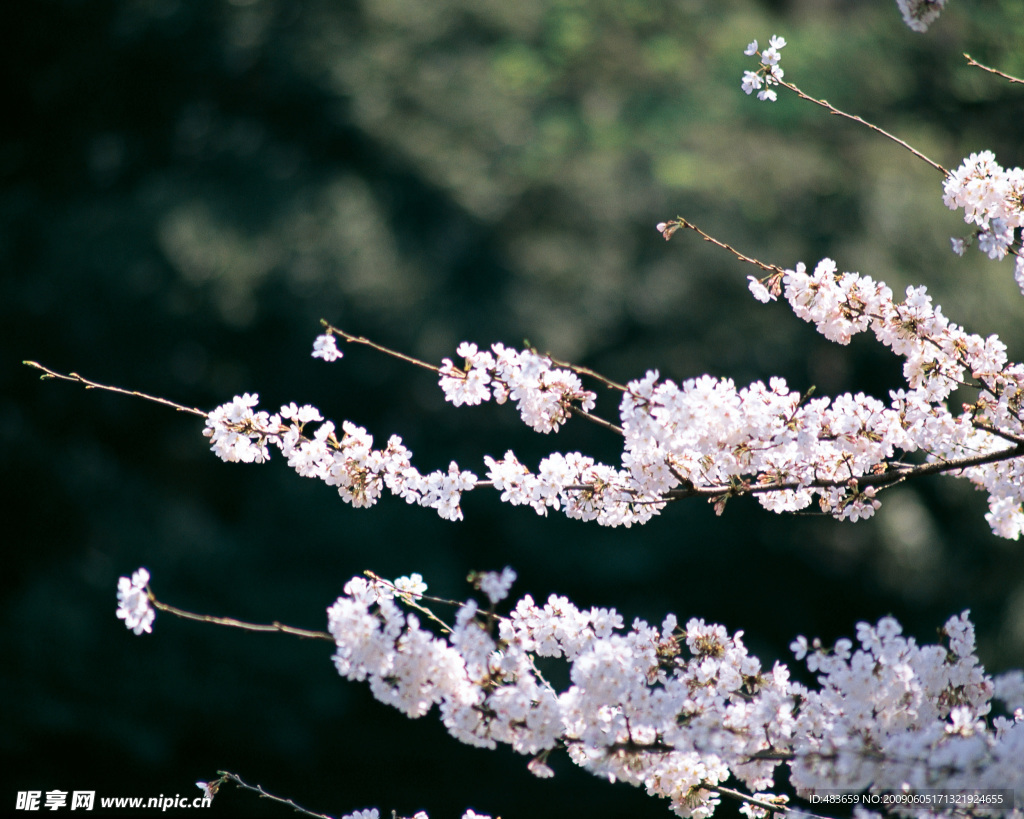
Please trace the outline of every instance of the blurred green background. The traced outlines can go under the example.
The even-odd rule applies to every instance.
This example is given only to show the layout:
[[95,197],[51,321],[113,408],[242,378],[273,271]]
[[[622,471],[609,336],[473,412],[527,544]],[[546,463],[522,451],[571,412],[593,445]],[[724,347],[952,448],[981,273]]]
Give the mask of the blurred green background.
[[[989,148],[1006,167],[1024,163],[1023,92],[965,64],[961,54],[1024,75],[1024,3],[954,1],[925,36],[907,30],[891,0],[341,0],[71,0],[5,4],[0,137],[0,245],[2,346],[0,424],[5,477],[0,746],[4,805],[21,789],[95,790],[101,795],[199,794],[192,783],[225,768],[313,809],[340,814],[364,806],[457,817],[466,806],[497,816],[665,817],[665,802],[590,777],[558,758],[554,780],[535,780],[512,752],[471,750],[448,738],[433,715],[412,723],[336,676],[324,646],[158,617],[153,636],[133,637],[114,616],[116,577],[146,565],[159,598],[194,611],[317,628],[347,579],[367,568],[389,577],[421,571],[435,593],[464,598],[468,570],[515,567],[518,594],[564,593],[581,606],[616,606],[626,617],[699,616],[738,629],[765,664],[788,659],[793,636],[852,636],[856,621],[894,613],[919,640],[930,641],[947,617],[969,607],[979,625],[982,660],[994,671],[1020,666],[1024,650],[1024,562],[1019,544],[994,539],[983,520],[984,496],[944,478],[889,492],[876,520],[848,526],[815,516],[776,517],[749,501],[731,502],[721,520],[699,501],[677,504],[642,529],[614,531],[503,506],[487,491],[468,496],[462,525],[388,497],[370,511],[347,508],[329,487],[296,478],[277,457],[265,467],[223,464],[208,453],[198,420],[149,404],[37,379],[21,359],[209,409],[243,391],[258,391],[265,406],[311,402],[335,420],[352,419],[378,437],[400,433],[425,472],[457,461],[483,475],[482,457],[512,448],[529,464],[556,448],[616,461],[616,440],[578,421],[553,438],[529,434],[510,407],[450,408],[429,375],[361,349],[331,367],[309,357],[319,318],[429,360],[452,355],[459,341],[530,343],[624,382],[652,367],[677,380],[707,372],[746,381],[781,373],[799,390],[885,392],[901,384],[899,366],[867,338],[834,347],[778,305],[759,306],[744,289],[749,269],[683,232],[666,245],[653,225],[679,213],[749,254],[786,266],[828,255],[895,288],[924,282],[955,322],[1005,338],[1016,361],[1024,355],[1021,302],[1008,265],[948,251],[966,226],[942,205],[940,176],[889,142],[787,96],[768,106],[739,91],[746,43],[784,34],[786,79],[894,132],[951,169],[969,152]],[[215,802],[215,814],[288,816],[289,810],[230,789]],[[618,401],[603,394],[597,412],[613,419]]]

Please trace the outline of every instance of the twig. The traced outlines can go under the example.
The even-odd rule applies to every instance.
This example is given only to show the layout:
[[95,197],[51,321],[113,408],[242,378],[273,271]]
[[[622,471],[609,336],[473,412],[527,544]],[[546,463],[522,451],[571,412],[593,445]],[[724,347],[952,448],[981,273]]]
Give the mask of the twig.
[[231,781],[243,789],[257,793],[261,797],[290,807],[298,813],[318,819],[335,819],[329,815],[314,812],[302,807],[291,799],[280,797],[268,792],[259,785],[249,785],[236,774],[225,771],[218,771],[222,781]]
[[435,373],[440,372],[440,368],[427,362],[386,347],[361,336],[354,336],[332,325],[324,319],[321,319],[321,324],[328,332],[339,336],[347,342],[367,346],[377,351]]
[[569,405],[569,409],[572,413],[600,426],[621,436],[625,434],[623,428],[612,423],[604,419],[590,413],[574,405]]
[[859,116],[850,114],[836,108],[826,100],[816,98],[805,93],[794,84],[784,81],[780,81],[781,85],[796,93],[800,98],[820,106],[828,110],[831,114],[845,118],[862,125],[891,140],[906,149],[912,154],[940,172],[945,176],[949,176],[949,172],[942,166],[899,138],[885,130],[865,120]]
[[1024,80],[1018,78],[982,64],[973,59],[969,54],[964,53],[964,56],[968,61],[969,66],[976,67],[1000,77],[1012,83],[1020,84],[1024,84]]
[[[941,461],[855,477],[855,483],[861,487],[887,487],[917,477],[954,471],[1024,456],[1024,438],[976,422],[975,426],[1016,444],[1012,447],[994,452],[950,461]],[[846,479],[822,479],[807,483],[791,482],[781,483],[699,486],[690,485],[666,492],[662,497],[665,502],[693,497],[718,498],[724,495],[732,496],[814,488],[845,487],[851,482]],[[81,384],[87,389],[98,389],[145,400],[205,418],[209,414],[196,408],[190,408],[164,398],[95,382],[76,373],[64,375],[33,361],[25,361],[26,365],[43,372],[43,377]],[[256,631],[277,631],[297,636],[334,640],[327,632],[312,632],[293,628],[277,623],[269,625],[254,625],[231,619],[188,613],[154,600],[154,605],[180,617]],[[766,265],[739,252],[730,246],[711,237],[695,226],[680,217],[675,224],[695,231],[705,239],[729,251],[741,260],[774,272],[781,272],[781,268]],[[619,435],[625,434],[622,428],[571,405],[572,412]],[[353,338],[354,340],[414,364],[436,371],[433,366],[367,341]],[[593,485],[581,485],[567,488],[582,491],[595,490]],[[481,481],[474,488],[493,486],[491,481]]]
[[334,642],[333,636],[326,632],[303,629],[285,625],[276,621],[270,624],[252,624],[232,618],[198,614],[186,611],[157,600],[153,594],[149,592],[149,600],[155,608],[181,618],[235,628],[248,631],[263,632],[276,632],[309,639],[318,639]]
[[689,229],[700,235],[703,240],[729,252],[741,261],[755,266],[769,273],[778,274],[784,274],[786,270],[776,265],[769,265],[755,258],[747,256],[730,245],[706,233],[694,224],[681,217],[677,216],[672,222],[666,223],[668,227],[663,232],[668,239],[678,226]]
[[787,813],[791,810],[787,805],[774,803],[758,799],[735,790],[721,786],[703,785],[701,787],[726,797],[747,803],[773,812]]
[[549,361],[556,366],[568,369],[578,374],[594,378],[612,389],[622,392],[627,392],[627,387],[612,380],[593,370],[592,369],[557,359],[550,354],[544,354]]
[[985,422],[977,420],[972,420],[972,424],[975,428],[989,433],[1010,442],[1020,445],[1024,445],[1024,436],[1018,435],[1007,431],[1001,430]]
[[[393,590],[395,594],[405,598],[410,595],[397,587],[392,582],[370,570],[364,570],[363,574],[372,580],[385,586]],[[461,601],[423,594],[415,594],[416,598],[448,606],[458,607],[462,605]],[[491,482],[484,482],[489,485]]]
[[197,408],[190,408],[169,400],[137,391],[128,390],[113,386],[98,383],[73,372],[67,375],[56,372],[34,361],[23,361],[24,365],[43,372],[42,379],[55,379],[84,385],[86,389],[97,389],[142,399],[173,408],[177,411],[193,414],[203,418],[208,418],[208,413]]

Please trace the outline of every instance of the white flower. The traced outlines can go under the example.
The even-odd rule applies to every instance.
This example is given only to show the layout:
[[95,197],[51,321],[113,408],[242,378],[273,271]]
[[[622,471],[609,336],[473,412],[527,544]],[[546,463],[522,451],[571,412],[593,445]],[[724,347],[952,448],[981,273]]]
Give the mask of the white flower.
[[755,39],[747,47],[744,53],[749,56],[759,55],[761,65],[757,71],[745,71],[742,78],[741,87],[744,92],[749,95],[758,90],[758,98],[763,101],[776,101],[778,93],[766,86],[779,85],[785,73],[779,64],[780,58],[779,50],[787,45],[785,39],[777,35],[773,35],[770,39],[768,47],[761,52],[757,50],[758,43]]
[[125,626],[139,636],[143,632],[151,633],[156,611],[152,607],[146,588],[150,579],[149,572],[143,567],[134,572],[131,578],[125,577],[119,577],[117,597],[118,601],[117,618],[125,620]]
[[395,588],[401,593],[413,597],[420,597],[427,589],[427,585],[419,573],[414,573],[410,576],[397,578],[394,582]]
[[328,362],[334,361],[343,357],[343,353],[337,348],[335,338],[333,334],[329,333],[316,337],[314,344],[314,351],[311,357],[318,357],[323,359]]
[[1014,240],[1014,229],[1007,225],[1005,219],[998,217],[993,217],[989,223],[989,229],[978,233],[978,246],[980,250],[988,255],[990,259],[1001,260],[1007,253]]
[[496,604],[506,597],[516,577],[516,572],[509,567],[505,567],[501,573],[489,572],[482,574],[479,580],[479,588],[485,593],[492,604]]
[[300,426],[313,421],[319,422],[324,420],[318,409],[309,404],[299,407],[293,402],[281,407],[280,414],[283,419],[295,421]]
[[445,395],[445,399],[457,407],[464,405],[477,405],[490,399],[491,395],[488,385],[491,379],[489,372],[485,369],[472,367],[467,371],[456,368],[450,359],[444,358],[439,373],[439,383]]
[[983,728],[983,724],[976,721],[970,707],[966,706],[959,706],[952,709],[950,713],[950,724],[946,725],[945,731],[950,734],[957,734],[964,737],[972,736],[978,728]]
[[554,770],[548,765],[540,757],[532,759],[528,764],[527,769],[531,773],[539,778],[550,778],[554,776]]
[[748,288],[754,297],[759,301],[763,303],[767,303],[775,299],[766,286],[754,276],[748,276]]
[[743,77],[741,85],[742,90],[748,95],[762,87],[763,81],[760,75],[754,72],[749,71],[745,71]]
[[265,412],[253,412],[258,403],[258,394],[244,393],[209,413],[203,435],[211,439],[211,450],[226,462],[262,463],[269,458],[269,451],[266,444],[268,437],[276,436],[280,426]]

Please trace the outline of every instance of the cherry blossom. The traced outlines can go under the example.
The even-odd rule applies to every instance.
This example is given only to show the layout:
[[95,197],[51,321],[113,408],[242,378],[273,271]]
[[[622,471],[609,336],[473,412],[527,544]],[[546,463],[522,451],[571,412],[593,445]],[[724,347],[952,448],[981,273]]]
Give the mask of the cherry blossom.
[[[758,803],[785,805],[769,790],[789,781],[803,798],[824,789],[899,790],[941,787],[950,791],[1023,787],[1024,718],[988,720],[996,696],[1012,709],[1024,699],[1024,677],[1018,671],[993,680],[977,662],[974,629],[966,612],[949,619],[942,630],[943,645],[918,645],[892,617],[856,625],[857,643],[843,638],[830,648],[798,636],[791,648],[817,676],[817,688],[795,682],[782,662],[767,667],[745,649],[741,634],[693,617],[683,627],[671,613],[658,627],[637,619],[628,628],[614,609],[579,609],[567,598],[553,595],[541,606],[528,595],[520,599],[492,634],[485,615],[472,600],[462,604],[447,639],[425,631],[416,614],[400,611],[390,583],[355,577],[328,611],[328,627],[336,642],[335,665],[342,676],[367,682],[375,697],[413,717],[425,716],[436,704],[449,734],[463,742],[488,749],[503,744],[533,758],[527,767],[538,776],[552,777],[547,755],[562,748],[576,764],[603,778],[625,781],[666,799],[677,816],[708,817],[720,802],[719,786],[736,779]],[[568,687],[556,690],[537,671],[537,657],[560,659],[568,665]]]
[[917,32],[925,32],[932,23],[937,19],[945,5],[947,0],[896,0],[906,26]]
[[748,95],[757,90],[759,100],[773,102],[777,100],[777,92],[769,86],[780,84],[784,75],[784,71],[779,64],[780,60],[779,50],[786,45],[785,39],[774,34],[770,39],[769,46],[762,51],[758,51],[758,40],[751,41],[743,53],[748,56],[759,56],[760,64],[756,71],[745,71],[742,79],[741,88]]
[[343,357],[342,352],[337,348],[334,336],[328,333],[319,336],[315,339],[313,357],[317,358],[321,358],[328,362],[334,361]]
[[152,632],[152,627],[155,617],[155,611],[150,602],[147,588],[150,578],[149,572],[144,568],[140,568],[133,573],[130,579],[126,577],[119,577],[117,596],[118,601],[117,618],[125,620],[125,626],[137,635]]

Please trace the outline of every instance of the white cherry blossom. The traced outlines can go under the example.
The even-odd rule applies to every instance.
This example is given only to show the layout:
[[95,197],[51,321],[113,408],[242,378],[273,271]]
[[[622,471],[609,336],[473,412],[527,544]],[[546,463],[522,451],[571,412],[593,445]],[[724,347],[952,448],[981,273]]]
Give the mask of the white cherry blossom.
[[150,601],[147,588],[150,578],[149,572],[144,568],[140,568],[133,573],[131,577],[120,577],[118,581],[117,599],[118,599],[117,617],[125,621],[125,626],[137,635],[152,632],[152,626],[155,619],[155,611]]

